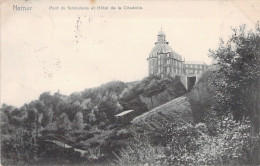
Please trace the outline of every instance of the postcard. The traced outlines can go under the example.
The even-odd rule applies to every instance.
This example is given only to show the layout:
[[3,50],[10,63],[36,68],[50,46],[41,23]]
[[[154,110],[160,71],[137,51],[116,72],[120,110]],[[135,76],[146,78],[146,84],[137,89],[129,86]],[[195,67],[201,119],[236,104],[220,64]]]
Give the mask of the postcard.
[[259,101],[259,71],[260,33],[259,24],[260,3],[256,0],[245,1],[241,0],[228,1],[190,0],[180,1],[138,0],[92,0],[88,1],[78,0],[1,0],[1,21],[0,25],[1,33],[0,39],[1,61],[1,85],[0,97],[1,107],[1,165],[243,165],[260,164],[259,135],[260,114]]

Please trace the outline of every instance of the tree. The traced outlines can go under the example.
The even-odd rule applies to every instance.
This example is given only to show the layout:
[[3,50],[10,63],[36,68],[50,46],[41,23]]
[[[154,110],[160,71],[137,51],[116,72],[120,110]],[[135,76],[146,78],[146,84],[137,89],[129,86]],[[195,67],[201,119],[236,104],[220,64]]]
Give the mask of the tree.
[[40,101],[43,101],[46,106],[52,106],[52,105],[54,98],[50,93],[51,92],[45,92],[41,94],[39,98]]
[[7,134],[8,132],[8,130],[10,126],[9,121],[7,116],[4,112],[0,112],[0,125],[1,131],[0,131],[2,136],[2,134]]
[[58,117],[57,122],[57,129],[62,133],[67,131],[71,129],[71,124],[70,119],[69,121],[67,114],[65,113],[63,113]]
[[53,113],[52,108],[46,108],[44,112],[43,113],[43,117],[41,123],[42,126],[45,127],[50,123],[54,122],[53,121]]
[[161,80],[156,79],[152,79],[149,83],[145,89],[144,87],[144,92],[141,94],[145,97],[146,97],[150,98],[152,106],[153,109],[153,96],[164,91],[165,90],[165,86],[166,85],[162,84]]
[[45,107],[44,102],[43,102],[39,100],[34,100],[36,101],[33,101],[28,104],[27,113],[27,117],[25,121],[26,128],[30,131],[34,131],[36,133],[36,137],[37,137],[40,130],[43,118],[43,114],[45,111]]
[[248,116],[250,120],[253,132],[259,132],[260,112],[260,53],[260,34],[259,21],[254,30],[246,31],[246,25],[243,25],[238,28],[233,28],[233,33],[229,40],[225,43],[222,39],[220,42],[218,49],[214,51],[210,50],[210,55],[215,61],[217,66],[219,66],[219,71],[215,74],[220,77],[221,81],[214,82],[214,84],[218,89],[215,98],[217,99],[214,108],[218,110],[218,111],[231,112],[233,113],[236,120],[240,120]]
[[83,116],[82,112],[77,112],[75,116],[73,121],[72,128],[75,130],[83,130],[85,126],[84,123]]

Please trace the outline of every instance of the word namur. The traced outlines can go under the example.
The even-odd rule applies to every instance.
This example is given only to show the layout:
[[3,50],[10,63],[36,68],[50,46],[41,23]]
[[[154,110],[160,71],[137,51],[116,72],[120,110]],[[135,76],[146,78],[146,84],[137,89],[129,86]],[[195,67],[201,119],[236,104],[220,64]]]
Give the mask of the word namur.
[[13,11],[31,11],[32,9],[32,7],[28,6],[23,6],[13,5]]

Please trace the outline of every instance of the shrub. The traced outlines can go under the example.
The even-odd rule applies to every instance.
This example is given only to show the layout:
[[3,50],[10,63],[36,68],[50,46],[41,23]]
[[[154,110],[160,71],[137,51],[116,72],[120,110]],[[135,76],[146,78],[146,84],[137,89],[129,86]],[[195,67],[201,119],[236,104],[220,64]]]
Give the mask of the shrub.
[[215,117],[214,126],[214,134],[212,134],[212,126],[208,126],[208,123],[200,123],[195,125],[187,124],[180,127],[169,125],[161,134],[160,139],[165,145],[152,145],[143,133],[139,137],[138,141],[132,142],[127,148],[123,149],[117,157],[116,163],[120,165],[136,165],[140,164],[157,165],[253,165],[260,165],[260,134],[250,135],[250,121],[246,119],[241,122],[234,121],[231,113],[227,116],[220,118]]
[[242,122],[238,122],[234,121],[232,116],[230,115],[222,120],[217,121],[216,127],[217,136],[212,136],[206,133],[201,132],[201,136],[197,139],[196,144],[201,148],[195,153],[196,163],[201,165],[202,164],[260,164],[260,155],[259,151],[260,143],[260,139],[259,135],[250,135],[250,123],[247,119]]
[[159,146],[153,147],[155,146],[150,146],[152,145],[145,141],[138,141],[124,149],[121,150],[119,155],[115,154],[116,158],[115,163],[117,165],[156,165],[162,165],[161,161],[160,159],[164,158],[163,148]]

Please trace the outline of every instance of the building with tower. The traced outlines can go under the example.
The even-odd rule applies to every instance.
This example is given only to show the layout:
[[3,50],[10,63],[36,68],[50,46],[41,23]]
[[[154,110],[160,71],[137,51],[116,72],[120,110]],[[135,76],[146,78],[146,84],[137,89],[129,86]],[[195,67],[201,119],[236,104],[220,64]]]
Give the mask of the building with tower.
[[182,56],[177,53],[169,46],[169,42],[167,40],[166,42],[166,37],[165,33],[161,30],[158,34],[157,36],[157,40],[153,49],[152,50],[149,55],[148,61],[149,69],[149,75],[154,75],[162,77],[170,76],[173,77],[177,75],[181,75],[184,74],[184,61],[182,57]]
[[169,43],[166,39],[166,35],[165,34],[161,29],[157,35],[157,40],[155,43],[155,45],[151,51],[147,60],[148,60],[148,67],[149,75],[153,75],[158,76],[162,78],[169,76],[173,77],[177,76],[186,75],[198,75],[208,68],[208,64],[207,66],[204,62],[197,61],[189,62],[185,62],[184,58],[173,50],[169,45]]
[[155,43],[155,45],[151,51],[147,60],[148,60],[148,71],[150,76],[154,75],[155,76],[159,76],[160,78],[171,77],[180,79],[185,88],[189,91],[197,81],[200,77],[204,70],[205,71],[208,67],[208,65],[203,62],[197,61],[189,62],[185,62],[184,58],[173,50],[169,45],[169,43],[166,39],[166,35],[165,34],[161,29],[157,35],[157,40]]

